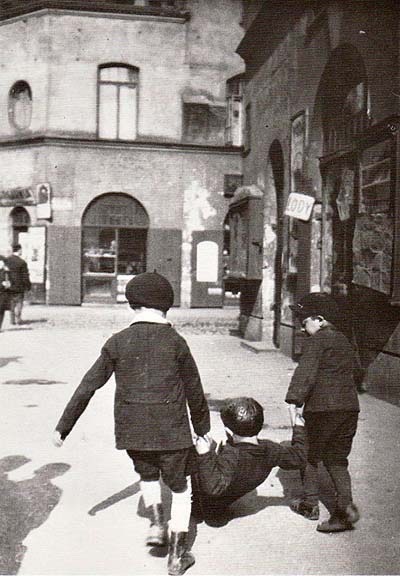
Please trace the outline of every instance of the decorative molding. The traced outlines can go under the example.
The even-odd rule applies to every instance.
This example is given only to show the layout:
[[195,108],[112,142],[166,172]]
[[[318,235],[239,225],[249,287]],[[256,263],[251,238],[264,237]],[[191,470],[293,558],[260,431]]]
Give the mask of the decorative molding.
[[39,135],[41,136],[23,138],[22,137],[0,141],[0,149],[12,149],[26,147],[49,146],[57,146],[79,148],[96,148],[103,149],[107,148],[122,149],[137,149],[172,152],[215,154],[222,154],[239,155],[243,152],[241,147],[227,146],[212,146],[184,143],[166,143],[142,140],[130,141],[94,139],[72,138],[66,138],[60,137]]
[[83,2],[76,0],[32,0],[15,5],[11,8],[5,8],[1,9],[1,1],[0,4],[0,25],[6,24],[30,17],[35,17],[50,13],[54,13],[62,15],[83,15],[89,17],[97,17],[134,19],[141,20],[153,20],[170,22],[183,23],[190,19],[190,11],[173,9],[131,6],[117,2],[103,2],[94,0],[91,2]]

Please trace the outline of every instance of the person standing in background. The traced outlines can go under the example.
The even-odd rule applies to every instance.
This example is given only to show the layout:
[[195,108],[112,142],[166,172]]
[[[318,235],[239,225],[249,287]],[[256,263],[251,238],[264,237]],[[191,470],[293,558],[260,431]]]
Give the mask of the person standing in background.
[[24,298],[24,293],[30,290],[31,286],[28,267],[26,261],[21,256],[22,252],[22,248],[20,244],[14,244],[12,247],[12,255],[8,257],[6,263],[9,270],[10,288],[9,287],[10,297],[10,308],[11,324],[22,324],[21,318]]
[[9,274],[8,268],[6,266],[6,258],[0,255],[0,331],[1,333],[2,322],[3,322],[5,310],[7,310],[9,305],[9,289],[10,285],[9,278],[8,274]]

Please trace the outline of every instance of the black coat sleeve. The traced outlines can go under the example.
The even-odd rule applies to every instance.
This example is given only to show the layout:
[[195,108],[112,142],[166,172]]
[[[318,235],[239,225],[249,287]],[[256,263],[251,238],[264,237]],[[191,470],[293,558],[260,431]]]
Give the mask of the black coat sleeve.
[[291,446],[285,446],[268,440],[260,442],[264,447],[268,464],[271,468],[277,466],[283,469],[289,470],[296,469],[300,469],[304,467],[306,463],[306,455],[305,432],[303,426],[295,426],[293,430]]
[[107,382],[114,370],[114,364],[110,354],[106,347],[103,348],[99,357],[85,375],[67,405],[55,429],[61,434],[61,438],[65,439],[71,431],[77,421],[84,411],[95,392]]
[[203,389],[198,369],[193,357],[185,341],[182,339],[181,344],[181,348],[178,359],[180,376],[183,382],[185,389],[186,399],[189,407],[191,419],[194,430],[197,435],[203,436],[210,431],[210,419],[209,410]]
[[285,400],[288,404],[295,404],[302,407],[316,383],[321,355],[323,354],[323,348],[318,338],[314,336],[309,339],[302,356],[291,380]]

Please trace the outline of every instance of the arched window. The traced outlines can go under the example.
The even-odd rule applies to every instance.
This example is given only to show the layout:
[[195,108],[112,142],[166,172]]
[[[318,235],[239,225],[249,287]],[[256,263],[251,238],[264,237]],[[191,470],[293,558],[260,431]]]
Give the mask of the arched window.
[[122,140],[134,140],[137,135],[138,84],[139,70],[131,66],[120,64],[107,64],[99,67],[98,74],[98,133],[100,138]]
[[25,130],[29,128],[31,122],[32,112],[32,95],[30,87],[25,81],[18,81],[10,88],[8,107],[9,120],[12,126],[19,130]]

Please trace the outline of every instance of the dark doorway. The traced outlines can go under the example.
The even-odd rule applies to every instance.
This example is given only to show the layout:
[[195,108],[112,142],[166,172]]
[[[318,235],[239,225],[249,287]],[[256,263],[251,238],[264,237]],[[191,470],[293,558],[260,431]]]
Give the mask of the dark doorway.
[[275,346],[279,348],[280,344],[280,330],[282,297],[282,264],[283,242],[283,211],[284,207],[283,202],[284,176],[284,162],[282,148],[277,140],[272,143],[269,154],[269,162],[271,167],[274,187],[275,191],[276,211],[276,222],[273,226],[276,236],[276,247],[274,263],[274,277],[273,328],[273,342]]

